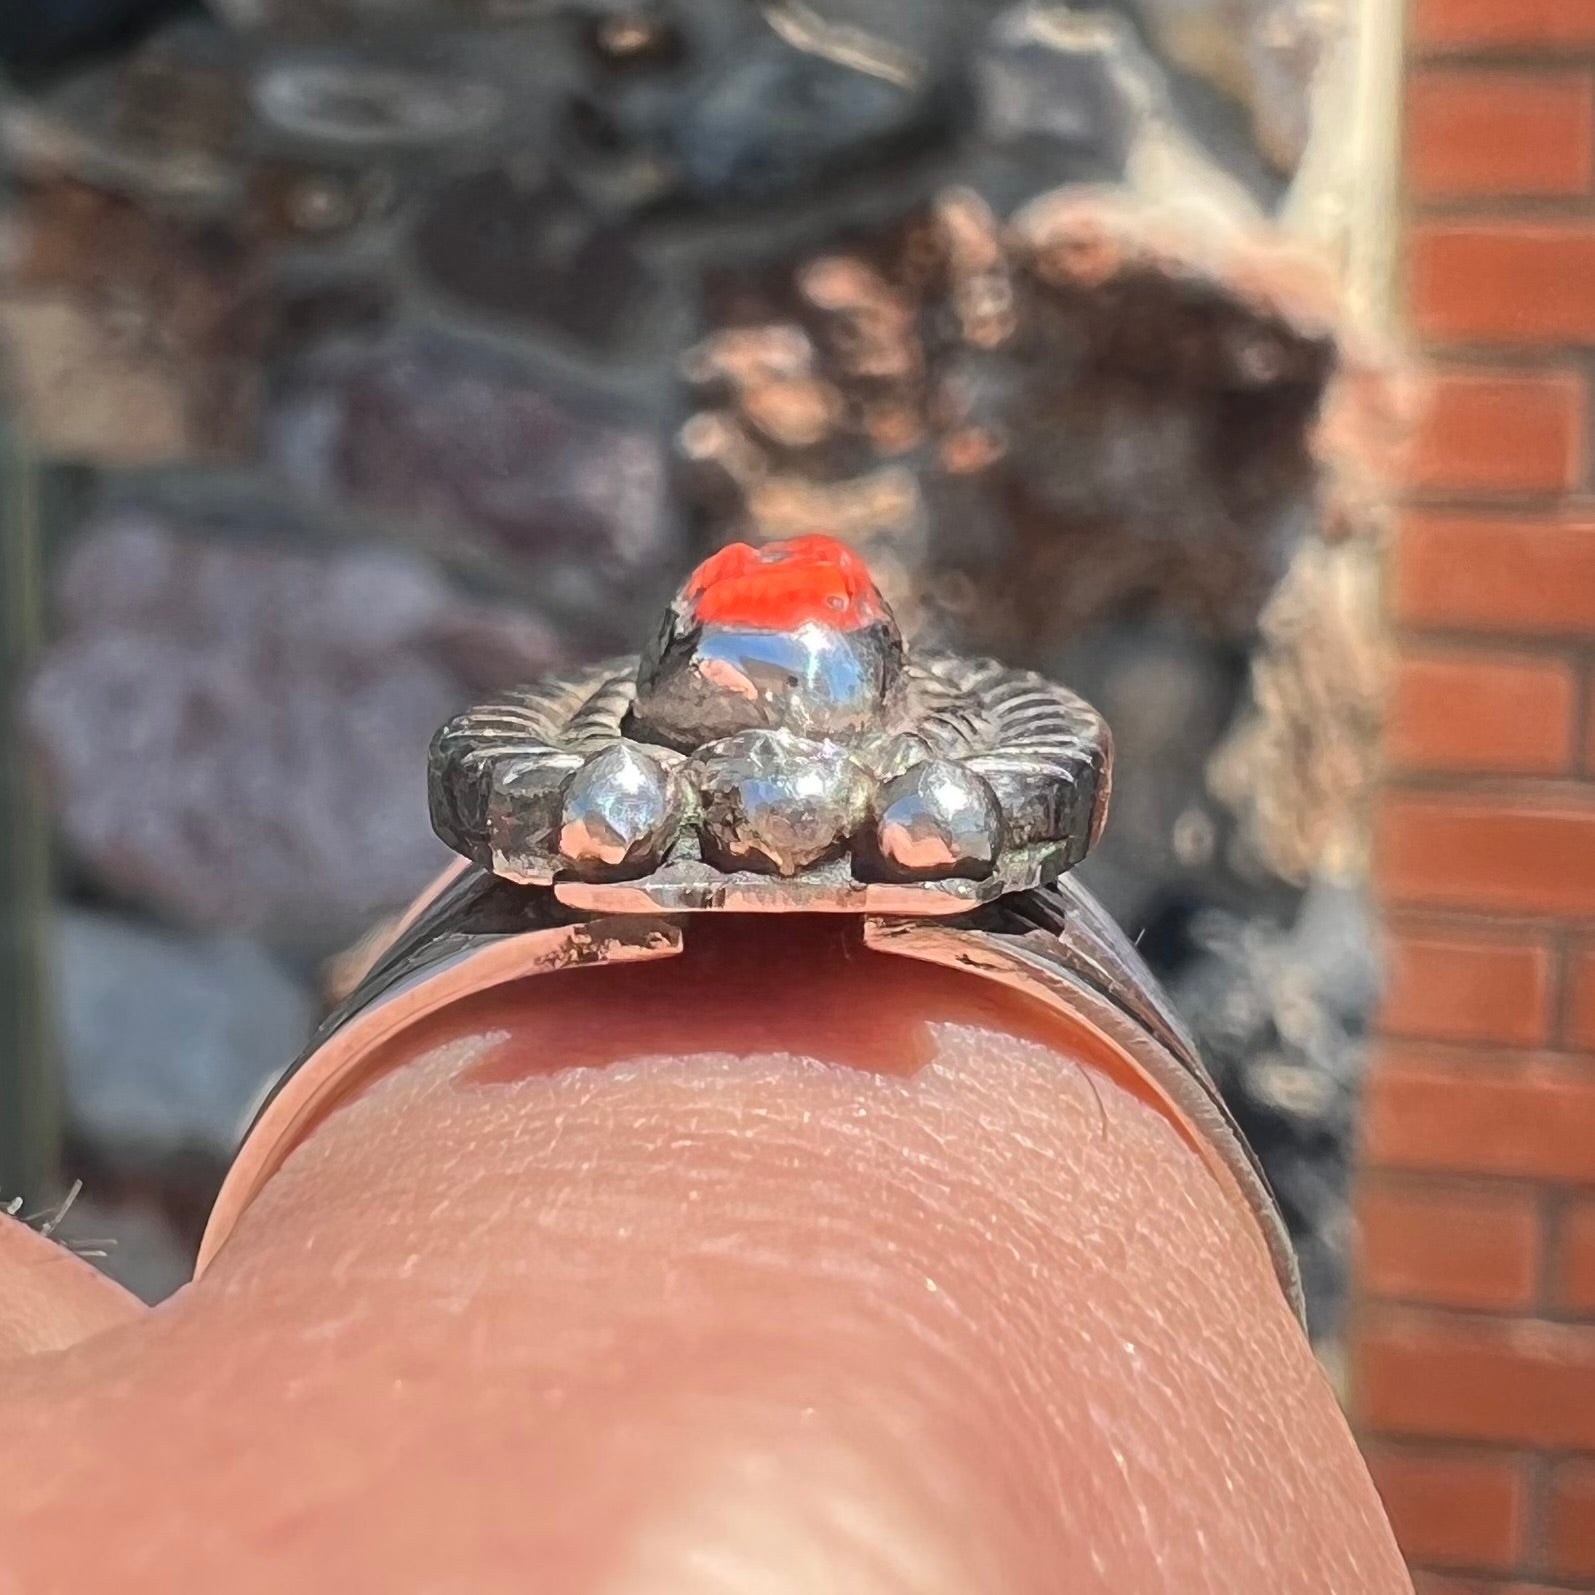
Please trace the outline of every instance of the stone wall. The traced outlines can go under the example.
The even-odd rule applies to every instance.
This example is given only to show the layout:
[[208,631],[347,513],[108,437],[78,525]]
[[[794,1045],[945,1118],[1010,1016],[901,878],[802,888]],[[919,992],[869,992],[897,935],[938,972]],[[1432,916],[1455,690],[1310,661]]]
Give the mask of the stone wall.
[[[1383,385],[1356,307],[1369,252],[1355,219],[1379,212],[1381,124],[1367,116],[1368,6],[1289,0],[1138,0],[1092,6],[865,0],[762,9],[727,0],[624,6],[605,0],[226,0],[198,9],[85,2],[81,17],[118,23],[110,53],[81,54],[73,37],[0,31],[15,71],[0,117],[7,176],[0,324],[11,414],[40,457],[88,467],[43,548],[49,616],[23,710],[55,825],[63,911],[51,921],[58,968],[92,944],[122,983],[58,980],[71,1158],[95,1191],[158,1199],[188,1227],[226,1155],[218,1070],[240,1115],[259,1084],[263,1002],[289,1022],[338,984],[334,954],[426,881],[440,858],[420,805],[419,758],[432,722],[496,685],[630,645],[686,566],[719,542],[824,527],[866,551],[911,629],[1058,673],[1107,711],[1121,750],[1115,816],[1088,873],[1183,1005],[1273,1177],[1301,1248],[1319,1337],[1333,1340],[1345,1283],[1347,1160],[1377,969],[1362,879],[1379,677],[1370,580]],[[166,1054],[165,1123],[111,1121],[131,1067]],[[146,971],[160,967],[188,1006],[162,1002]]]

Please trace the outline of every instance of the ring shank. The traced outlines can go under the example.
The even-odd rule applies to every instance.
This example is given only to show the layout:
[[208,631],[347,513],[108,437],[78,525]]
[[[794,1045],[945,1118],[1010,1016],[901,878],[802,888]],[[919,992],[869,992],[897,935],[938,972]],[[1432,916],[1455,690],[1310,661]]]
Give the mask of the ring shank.
[[[412,908],[377,963],[274,1086],[245,1136],[209,1218],[196,1262],[195,1278],[205,1272],[258,1192],[319,1120],[371,1078],[390,1042],[416,1024],[472,996],[544,972],[674,956],[684,951],[686,919],[650,914],[584,916],[561,904],[550,890],[513,885],[473,867],[447,875]],[[1260,1166],[1199,1059],[1194,1043],[1127,939],[1082,887],[1067,878],[1051,886],[1015,894],[959,919],[862,917],[863,942],[874,951],[931,962],[1005,985],[1041,1005],[1071,1029],[1084,1062],[1126,1070],[1141,1082],[1227,1192],[1251,1214],[1274,1272],[1295,1314],[1303,1318],[1302,1292],[1288,1234]]]

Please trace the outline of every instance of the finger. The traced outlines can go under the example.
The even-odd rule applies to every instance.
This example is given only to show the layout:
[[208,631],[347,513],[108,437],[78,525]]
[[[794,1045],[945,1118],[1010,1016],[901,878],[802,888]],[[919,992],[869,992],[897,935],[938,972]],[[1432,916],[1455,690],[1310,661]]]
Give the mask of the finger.
[[12,1358],[61,1349],[100,1331],[139,1316],[143,1304],[81,1259],[21,1222],[0,1214],[0,1364]]
[[[842,944],[839,931],[693,927],[686,960],[547,977],[475,1005],[408,1043],[391,1072],[326,1121],[266,1187],[203,1282],[154,1317],[142,1347],[89,1343],[0,1409],[0,1442],[29,1457],[30,1480],[0,1508],[0,1536],[33,1560],[124,1588],[220,1587],[243,1555],[266,1583],[568,1592],[922,1592],[1395,1591],[1409,1588],[1364,1470],[1244,1214],[1153,1106],[1060,1048],[1054,1023],[993,986]],[[107,1462],[137,1445],[149,1463],[134,1477]],[[89,1550],[74,1528],[119,1523]]]

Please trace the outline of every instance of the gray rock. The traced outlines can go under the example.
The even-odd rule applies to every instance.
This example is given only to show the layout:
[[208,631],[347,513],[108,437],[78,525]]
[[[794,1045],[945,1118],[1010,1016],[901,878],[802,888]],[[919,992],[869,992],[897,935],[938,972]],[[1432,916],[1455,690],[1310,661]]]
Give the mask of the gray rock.
[[479,315],[513,321],[523,333],[605,358],[634,359],[649,346],[643,328],[658,313],[659,283],[621,229],[587,214],[566,185],[544,180],[525,184],[502,170],[457,178],[428,199],[415,233],[416,262],[428,281],[464,308]]
[[386,28],[413,28],[424,23],[457,23],[461,18],[500,22],[537,9],[538,0],[209,0],[212,9],[234,26],[242,29],[278,32],[290,37],[319,36],[345,31],[369,36]]
[[1287,175],[1295,171],[1310,136],[1313,81],[1346,20],[1337,7],[1312,4],[1312,0],[1109,0],[1134,18],[1161,66],[1172,77],[1182,118],[1232,172],[1257,180],[1252,171]]
[[1114,795],[1103,839],[1081,867],[1089,886],[1133,934],[1149,923],[1170,896],[1207,892],[1216,861],[1217,841],[1206,784],[1206,765],[1241,703],[1246,678],[1244,651],[1203,637],[1174,618],[1152,618],[1099,627],[1045,659],[1046,670],[1081,693],[1103,713],[1113,730],[1115,751]]
[[722,217],[738,208],[781,226],[785,210],[875,177],[869,205],[877,212],[893,184],[878,182],[882,172],[899,175],[933,150],[949,150],[966,117],[967,42],[978,34],[979,12],[942,0],[821,0],[789,15],[717,0],[671,0],[648,13],[668,45],[634,52],[614,49],[615,31],[600,20],[612,8],[600,2],[566,6],[565,19],[591,18],[592,72],[572,98],[565,121],[567,166],[576,182],[598,202],[635,211]]
[[[767,34],[728,54],[698,92],[680,97],[665,137],[676,155],[683,190],[701,203],[778,202],[790,194],[841,178],[887,154],[919,127],[925,136],[937,120],[933,100],[908,73],[868,72]],[[919,6],[927,15],[944,7]]]
[[1298,1249],[1314,1338],[1331,1338],[1338,1329],[1348,1270],[1350,1167],[1369,1019],[1379,991],[1372,909],[1363,890],[1320,879],[1308,888],[1289,922],[1272,924],[1260,917],[1208,908],[1191,926],[1197,954],[1169,980],[1171,994],[1201,1043],[1202,1053],[1266,1168]]
[[41,0],[38,4],[7,6],[0,10],[0,62],[13,69],[56,68],[80,55],[86,55],[134,29],[146,25],[172,6],[172,0]]
[[1000,11],[989,30],[976,63],[982,131],[993,150],[1003,152],[1013,173],[1001,185],[1010,200],[1031,196],[1041,188],[1065,181],[1117,182],[1123,175],[1143,110],[1128,95],[1120,57],[1132,49],[1120,31],[1103,27],[1099,12],[1082,18],[1060,7],[1022,4]]
[[54,956],[63,1085],[68,1128],[98,1165],[121,1172],[156,1172],[180,1158],[198,1155],[221,1162],[231,1156],[245,1122],[266,1084],[301,1050],[313,1027],[316,1012],[309,994],[261,947],[237,937],[206,938],[161,931],[100,913],[69,909],[59,917]]
[[293,59],[270,65],[256,76],[251,95],[256,115],[269,127],[296,140],[370,153],[452,144],[492,128],[504,115],[503,95],[489,85],[428,70],[418,71],[348,55],[340,59]]

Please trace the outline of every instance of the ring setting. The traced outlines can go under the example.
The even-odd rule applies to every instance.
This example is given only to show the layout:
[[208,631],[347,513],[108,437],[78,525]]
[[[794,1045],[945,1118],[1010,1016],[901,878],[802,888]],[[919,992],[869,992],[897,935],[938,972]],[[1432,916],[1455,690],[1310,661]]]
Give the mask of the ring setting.
[[914,915],[956,914],[1005,894],[1047,883],[1078,863],[1103,829],[1111,784],[1112,741],[1104,720],[1080,697],[1032,673],[934,651],[910,650],[860,556],[829,537],[813,535],[755,548],[732,544],[699,566],[672,601],[657,637],[639,657],[612,660],[474,708],[446,724],[434,742],[429,766],[433,826],[454,849],[502,879],[551,888],[563,903],[591,911],[862,911]]

